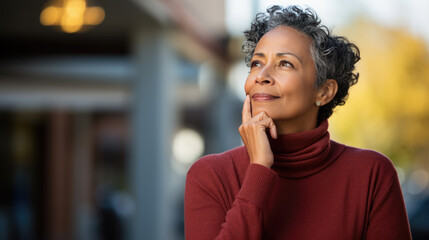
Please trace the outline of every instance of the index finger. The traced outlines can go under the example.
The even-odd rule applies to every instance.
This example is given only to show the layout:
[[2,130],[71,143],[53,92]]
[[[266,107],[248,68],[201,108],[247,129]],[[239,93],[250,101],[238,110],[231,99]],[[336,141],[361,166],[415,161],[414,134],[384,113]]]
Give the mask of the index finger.
[[242,116],[242,123],[249,121],[252,118],[251,113],[250,99],[249,95],[247,95],[243,105]]

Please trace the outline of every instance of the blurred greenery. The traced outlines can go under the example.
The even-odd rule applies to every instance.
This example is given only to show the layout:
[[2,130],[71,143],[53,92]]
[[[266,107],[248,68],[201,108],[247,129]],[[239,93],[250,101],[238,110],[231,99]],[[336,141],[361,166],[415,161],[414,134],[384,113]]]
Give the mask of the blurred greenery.
[[337,108],[330,120],[330,127],[333,138],[345,144],[379,151],[391,158],[395,164],[409,170],[414,164],[424,167],[429,151],[429,55],[428,48],[425,42],[404,29],[399,28],[395,29],[389,28],[364,20],[359,20],[340,31],[359,47],[361,54],[361,60],[358,64],[357,71],[361,74],[358,83],[351,88],[349,97],[345,106]]

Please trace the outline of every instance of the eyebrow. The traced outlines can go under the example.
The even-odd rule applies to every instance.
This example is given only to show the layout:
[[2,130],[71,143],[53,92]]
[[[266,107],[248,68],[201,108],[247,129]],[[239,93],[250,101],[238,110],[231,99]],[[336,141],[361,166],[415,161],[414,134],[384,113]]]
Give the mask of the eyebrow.
[[[283,53],[278,53],[275,55],[279,57],[280,56],[291,55],[298,59],[301,63],[302,65],[303,63],[300,57],[299,57],[295,54],[290,52],[287,52]],[[261,57],[265,57],[265,54],[263,53],[254,53],[253,55],[259,56]]]

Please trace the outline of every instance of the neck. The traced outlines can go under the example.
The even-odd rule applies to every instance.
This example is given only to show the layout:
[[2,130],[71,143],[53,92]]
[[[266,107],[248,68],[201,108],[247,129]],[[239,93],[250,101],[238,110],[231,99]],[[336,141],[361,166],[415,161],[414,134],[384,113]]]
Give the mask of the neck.
[[317,127],[317,118],[312,121],[305,120],[299,119],[295,119],[293,120],[276,120],[274,121],[276,126],[278,135],[286,134],[290,134],[294,133],[303,132],[309,131]]
[[269,137],[270,144],[274,157],[274,163],[272,169],[277,172],[280,177],[293,178],[300,178],[309,176],[321,171],[337,158],[342,152],[344,148],[344,145],[331,143],[331,142],[328,130],[328,123],[326,119],[315,128],[304,132],[299,132],[291,134],[278,135],[278,139],[273,139]]

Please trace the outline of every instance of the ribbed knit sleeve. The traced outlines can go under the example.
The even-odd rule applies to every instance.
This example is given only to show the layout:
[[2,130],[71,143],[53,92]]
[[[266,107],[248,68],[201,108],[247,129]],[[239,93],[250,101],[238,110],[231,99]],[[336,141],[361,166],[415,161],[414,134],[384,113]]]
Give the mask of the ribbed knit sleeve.
[[411,233],[409,225],[403,197],[396,171],[390,160],[386,157],[379,155],[380,165],[374,179],[372,200],[369,213],[368,224],[365,240],[382,240],[386,239],[393,240],[411,240]]
[[242,187],[240,191],[237,195],[236,199],[241,199],[246,201],[252,203],[261,208],[268,202],[269,198],[277,180],[276,173],[272,170],[268,168],[258,164],[250,164],[246,172],[245,178]]
[[227,193],[234,192],[230,189],[230,184],[223,182],[228,179],[238,179],[238,176],[231,176],[236,174],[233,169],[218,168],[214,169],[211,165],[212,161],[217,161],[214,156],[208,156],[194,164],[187,174],[185,193],[185,236],[187,240],[224,239],[244,239],[248,240],[257,239],[261,239],[263,230],[263,214],[262,207],[268,203],[271,194],[278,179],[277,174],[272,170],[261,165],[254,164],[250,164],[247,168],[242,185],[238,192],[234,198],[232,205],[228,205],[226,199],[232,197]]

